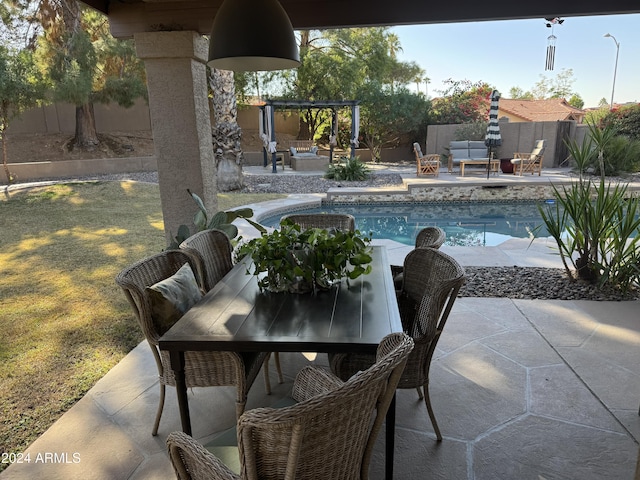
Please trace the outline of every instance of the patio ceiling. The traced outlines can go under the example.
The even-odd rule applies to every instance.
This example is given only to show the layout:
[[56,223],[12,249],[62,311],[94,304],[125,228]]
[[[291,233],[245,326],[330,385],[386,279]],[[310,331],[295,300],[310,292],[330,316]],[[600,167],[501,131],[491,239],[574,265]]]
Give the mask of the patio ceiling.
[[[369,26],[441,23],[532,18],[543,18],[632,13],[640,13],[640,2],[633,0],[540,0],[536,2],[521,2],[510,0],[496,0],[490,4],[473,0],[460,0],[456,2],[416,0],[279,0],[289,15],[295,30]],[[205,34],[209,33],[213,19],[223,0],[81,0],[86,4],[108,15],[113,35],[118,38],[130,38],[134,33],[161,30],[190,30]]]

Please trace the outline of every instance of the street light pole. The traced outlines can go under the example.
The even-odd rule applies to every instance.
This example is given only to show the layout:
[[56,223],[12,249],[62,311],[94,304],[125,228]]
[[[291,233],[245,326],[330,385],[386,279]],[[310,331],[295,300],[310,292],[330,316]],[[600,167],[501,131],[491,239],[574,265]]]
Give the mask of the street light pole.
[[612,38],[616,45],[616,58],[615,62],[614,71],[612,91],[611,97],[610,110],[614,109],[613,108],[614,95],[616,78],[618,61],[619,50],[620,44],[613,35],[607,33],[603,36],[606,37]]

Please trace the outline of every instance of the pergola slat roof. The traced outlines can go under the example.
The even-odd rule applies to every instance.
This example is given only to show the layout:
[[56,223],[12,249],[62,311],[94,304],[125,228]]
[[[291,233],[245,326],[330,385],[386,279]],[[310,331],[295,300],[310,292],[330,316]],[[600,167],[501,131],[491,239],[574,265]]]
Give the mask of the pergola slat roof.
[[326,108],[339,107],[354,106],[358,104],[359,100],[346,100],[324,101],[298,100],[270,100],[265,100],[265,105],[270,105],[276,108],[289,108],[293,109],[310,108]]

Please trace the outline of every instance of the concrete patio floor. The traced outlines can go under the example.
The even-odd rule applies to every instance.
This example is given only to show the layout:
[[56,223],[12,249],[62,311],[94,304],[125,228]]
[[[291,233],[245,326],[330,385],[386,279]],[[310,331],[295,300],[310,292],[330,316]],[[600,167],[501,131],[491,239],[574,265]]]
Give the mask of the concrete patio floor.
[[[402,479],[605,479],[634,479],[640,432],[638,408],[640,401],[640,302],[549,301],[496,298],[458,298],[439,344],[431,371],[431,396],[444,440],[437,443],[425,407],[414,390],[398,390],[395,465],[395,478]],[[0,479],[175,479],[166,451],[165,440],[169,432],[180,429],[175,390],[168,387],[165,409],[157,438],[150,435],[159,395],[156,367],[145,341],[141,343],[23,453],[30,454],[31,463],[14,464],[0,474]],[[559,267],[559,260],[546,240],[513,239],[495,247],[441,247],[465,266],[517,265]],[[235,424],[234,397],[232,388],[195,388],[189,394],[195,437],[204,442]],[[278,384],[272,367],[272,396],[265,395],[262,377],[257,379],[250,392],[247,408],[271,405],[289,393],[295,373],[309,360],[326,366],[326,354],[309,359],[301,354],[281,354],[286,383]],[[372,479],[384,478],[384,435],[380,436],[372,464]],[[387,246],[391,263],[400,263],[410,248],[387,240],[378,242]],[[303,202],[301,195],[289,200]]]

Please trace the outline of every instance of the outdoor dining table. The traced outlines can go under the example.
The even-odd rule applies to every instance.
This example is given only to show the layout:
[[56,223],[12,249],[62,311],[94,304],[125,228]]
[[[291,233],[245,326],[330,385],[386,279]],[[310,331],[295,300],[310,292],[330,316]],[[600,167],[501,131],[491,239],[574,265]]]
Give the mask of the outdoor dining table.
[[[176,323],[159,341],[159,348],[170,352],[171,366],[174,371],[182,428],[185,433],[191,434],[191,425],[184,371],[184,351],[322,352],[375,353],[379,343],[387,334],[403,331],[386,250],[383,246],[372,246],[372,272],[349,282],[345,280],[327,290],[309,294],[297,294],[261,292],[255,275],[247,274],[247,268],[252,266],[248,257],[236,264],[232,270]],[[386,417],[386,478],[392,478],[395,422],[395,395]]]

